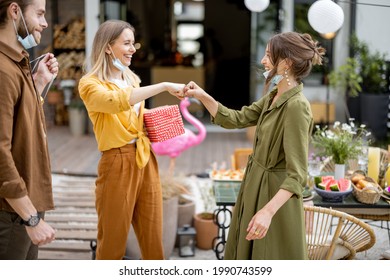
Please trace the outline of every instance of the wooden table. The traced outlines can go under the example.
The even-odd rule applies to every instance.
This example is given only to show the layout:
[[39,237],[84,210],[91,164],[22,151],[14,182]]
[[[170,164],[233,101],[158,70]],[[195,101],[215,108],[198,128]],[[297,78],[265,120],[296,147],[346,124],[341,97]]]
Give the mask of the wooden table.
[[[387,229],[390,243],[390,204],[381,198],[376,204],[364,204],[357,201],[353,194],[348,195],[342,202],[329,202],[323,201],[319,195],[315,194],[313,200],[314,205],[317,206],[330,208],[341,211],[352,215],[358,218],[373,221],[381,221],[380,228]],[[373,225],[372,223],[368,222],[369,224]]]
[[[374,226],[370,221],[381,221],[380,228],[387,229],[390,243],[390,204],[381,198],[376,204],[365,204],[358,202],[352,194],[348,196],[341,202],[323,202],[321,197],[315,193],[313,199],[314,200],[304,202],[304,203],[322,207],[330,208],[350,214],[358,218],[368,220],[368,223]],[[230,226],[230,221],[232,213],[228,207],[234,206],[236,201],[238,192],[241,185],[241,181],[213,181],[213,191],[215,196],[216,204],[219,208],[215,212],[216,217],[215,222],[219,229],[218,235],[214,241],[214,247],[213,249],[216,254],[217,259],[223,259],[223,253],[225,249],[226,239],[226,231]]]

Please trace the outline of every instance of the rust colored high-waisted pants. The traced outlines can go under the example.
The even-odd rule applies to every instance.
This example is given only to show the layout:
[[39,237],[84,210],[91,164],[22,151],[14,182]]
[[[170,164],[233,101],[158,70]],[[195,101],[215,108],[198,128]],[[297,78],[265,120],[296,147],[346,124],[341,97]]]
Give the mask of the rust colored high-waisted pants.
[[158,165],[154,154],[151,152],[149,161],[143,169],[139,169],[136,163],[136,148],[135,144],[129,144],[122,147],[113,149],[103,152],[98,167],[98,177],[96,181],[96,208],[98,216],[98,229],[96,259],[123,259],[125,252],[127,239],[131,224],[132,224],[137,237],[142,256],[142,259],[151,259],[155,260],[164,258],[162,240],[162,193],[158,170]]

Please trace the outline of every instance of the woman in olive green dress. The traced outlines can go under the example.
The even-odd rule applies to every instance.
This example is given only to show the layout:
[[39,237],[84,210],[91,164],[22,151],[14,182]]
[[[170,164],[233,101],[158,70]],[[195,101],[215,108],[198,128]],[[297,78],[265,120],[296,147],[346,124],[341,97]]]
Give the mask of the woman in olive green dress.
[[267,71],[266,75],[265,95],[259,100],[249,106],[245,106],[240,110],[232,110],[220,104],[195,83],[191,82],[185,87],[185,95],[199,99],[211,114],[214,123],[228,129],[257,126],[253,146],[253,153],[249,159],[234,211],[226,245],[224,259],[307,259],[302,193],[306,184],[307,174],[307,164],[309,141],[313,123],[312,115],[309,102],[303,94],[303,88],[302,79],[310,73],[312,65],[321,64],[325,50],[307,34],[300,34],[293,31],[274,35],[267,44],[266,52],[261,61]]

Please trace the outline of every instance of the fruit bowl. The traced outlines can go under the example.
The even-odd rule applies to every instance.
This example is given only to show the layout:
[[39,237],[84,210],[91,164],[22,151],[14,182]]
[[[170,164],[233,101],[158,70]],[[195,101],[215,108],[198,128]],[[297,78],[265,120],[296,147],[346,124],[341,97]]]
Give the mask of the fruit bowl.
[[314,186],[314,189],[319,196],[321,196],[323,201],[328,202],[342,202],[344,198],[350,194],[352,192],[353,188],[351,186],[348,190],[344,191],[337,191],[323,190],[319,188],[316,186]]
[[344,198],[350,194],[353,190],[351,179],[343,178],[337,180],[336,181],[332,175],[326,175],[324,176],[318,176],[314,178],[315,183],[314,188],[317,194],[322,197],[322,200],[328,202],[342,202]]

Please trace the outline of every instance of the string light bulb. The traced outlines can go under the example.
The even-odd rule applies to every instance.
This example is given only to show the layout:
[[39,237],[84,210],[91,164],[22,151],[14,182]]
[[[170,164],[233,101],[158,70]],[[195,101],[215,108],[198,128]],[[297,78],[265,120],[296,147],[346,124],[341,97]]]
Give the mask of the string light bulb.
[[309,9],[308,14],[308,19],[309,23],[314,30],[321,34],[333,33],[339,30],[343,24],[344,20],[344,13],[342,9],[339,5],[334,2],[330,0],[319,0],[314,2]]
[[244,0],[244,3],[245,5],[250,11],[255,12],[261,12],[268,8],[270,1],[268,0]]

